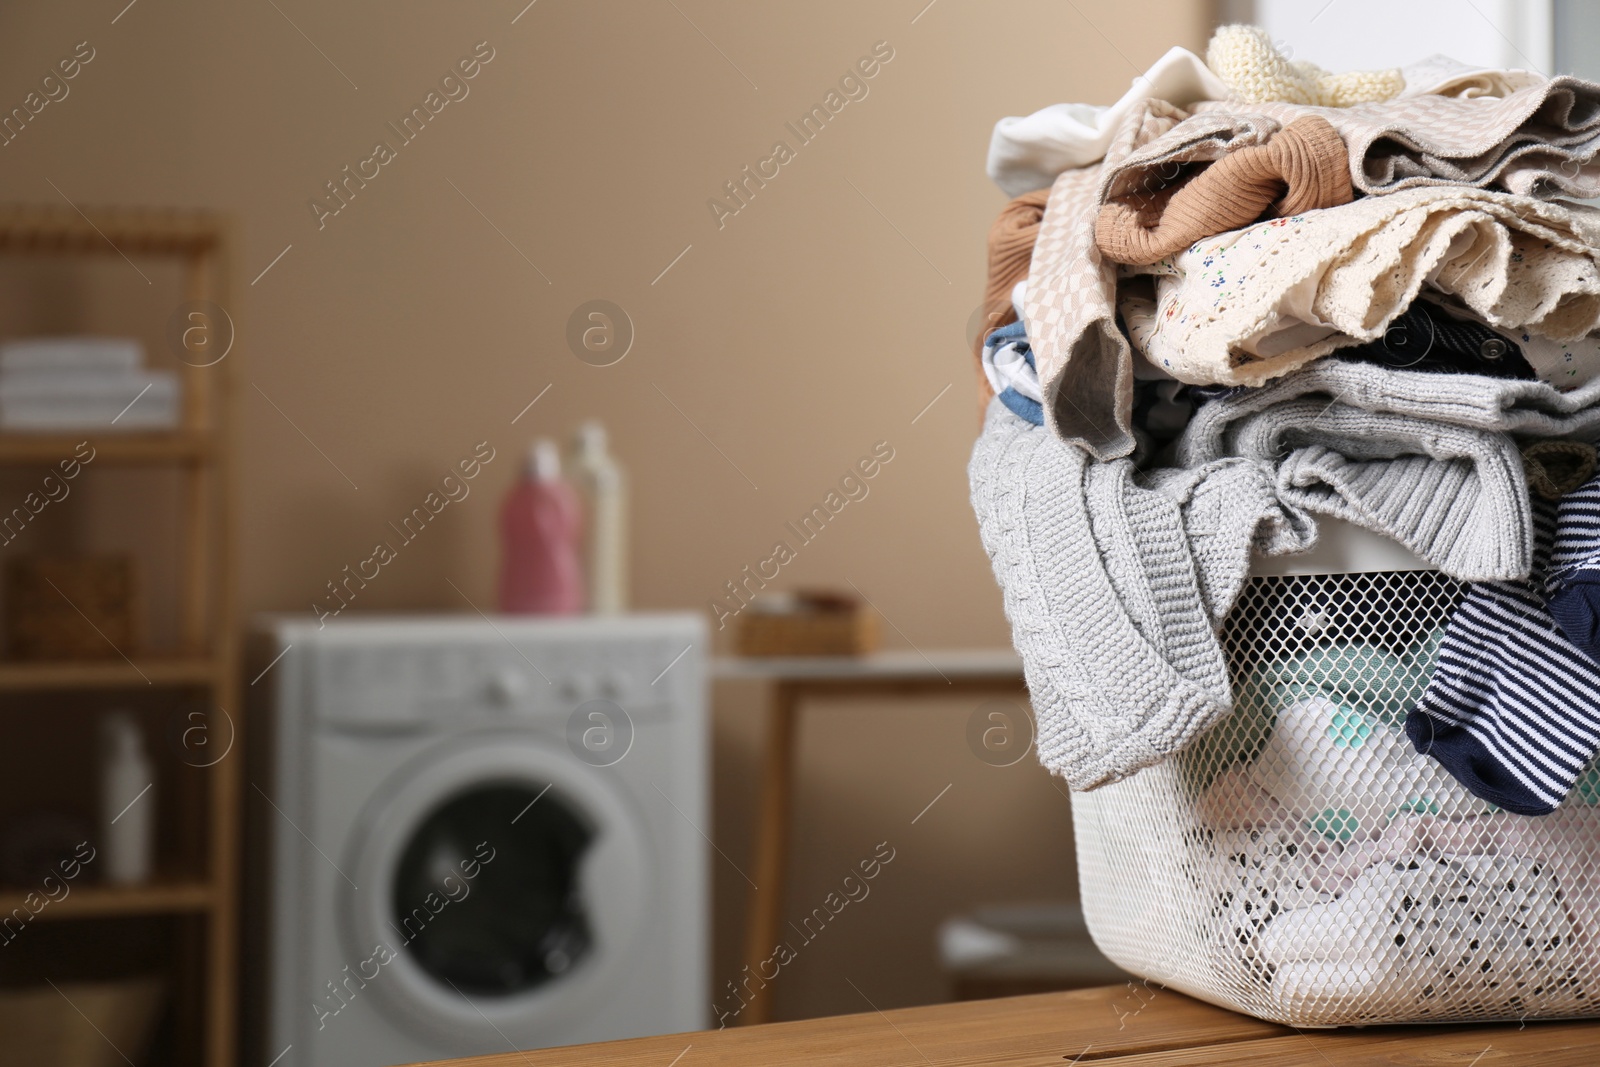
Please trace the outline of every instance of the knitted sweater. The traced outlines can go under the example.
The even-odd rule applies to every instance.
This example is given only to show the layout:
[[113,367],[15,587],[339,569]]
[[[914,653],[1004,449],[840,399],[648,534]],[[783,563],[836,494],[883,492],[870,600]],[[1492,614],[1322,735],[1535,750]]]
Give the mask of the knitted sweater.
[[1250,460],[1224,460],[1187,471],[1165,471],[1143,485],[1126,459],[1099,464],[1046,431],[1022,421],[994,401],[969,463],[972,498],[982,538],[1001,587],[1037,721],[1040,759],[1075,789],[1089,789],[1127,776],[1176,752],[1231,711],[1231,688],[1215,628],[1229,610],[1249,567],[1251,544],[1257,537],[1279,551],[1309,546],[1310,533],[1290,526],[1277,505],[1267,473]]
[[1231,696],[1217,630],[1236,598],[1255,551],[1271,555],[1303,551],[1315,545],[1317,514],[1341,517],[1392,537],[1455,577],[1471,580],[1525,577],[1532,563],[1532,524],[1527,484],[1515,437],[1600,439],[1600,380],[1565,395],[1543,382],[1409,372],[1330,359],[1273,384],[1204,403],[1174,447],[1170,467],[1137,474],[1129,459],[1100,461],[992,402],[969,465],[972,502],[1004,601],[1035,709],[1041,761],[1079,790],[1117,780],[1175,753],[1231,711]]
[[1345,146],[1336,131],[1322,118],[1310,115],[1289,125],[1265,144],[1241,149],[1204,168],[1183,184],[1153,193],[1134,193],[1102,206],[1095,227],[1096,246],[1108,260],[1126,264],[1149,264],[1176,253],[1205,238],[1248,225],[1265,215],[1277,217],[1346,204],[1353,198]]
[[1527,478],[1515,439],[1600,439],[1600,379],[1566,394],[1543,382],[1398,370],[1335,359],[1320,362],[1259,389],[1245,390],[1201,405],[1174,447],[1172,461],[1182,467],[1199,467],[1223,457],[1250,456],[1272,472],[1279,500],[1295,523],[1310,523],[1312,513],[1339,517],[1393,538],[1450,576],[1464,580],[1513,580],[1527,577],[1532,564],[1533,534]]

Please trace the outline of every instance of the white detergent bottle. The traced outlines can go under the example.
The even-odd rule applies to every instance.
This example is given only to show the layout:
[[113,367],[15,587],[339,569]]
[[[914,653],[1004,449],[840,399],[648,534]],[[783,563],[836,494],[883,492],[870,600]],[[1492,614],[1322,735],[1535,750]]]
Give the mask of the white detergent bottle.
[[604,426],[596,420],[588,420],[580,426],[575,437],[571,465],[575,483],[582,497],[588,516],[585,556],[591,611],[600,614],[617,614],[627,610],[627,574],[628,554],[626,476],[607,449],[607,436]]
[[108,883],[119,885],[133,885],[150,881],[153,873],[156,808],[154,768],[145,751],[142,735],[134,718],[127,712],[118,711],[108,715],[102,725],[101,806],[101,833],[104,870]]

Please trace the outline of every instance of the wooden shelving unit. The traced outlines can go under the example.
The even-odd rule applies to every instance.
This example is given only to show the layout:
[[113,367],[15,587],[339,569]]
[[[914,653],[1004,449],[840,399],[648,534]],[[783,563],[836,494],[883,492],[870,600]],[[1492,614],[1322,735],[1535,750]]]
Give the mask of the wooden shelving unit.
[[[231,453],[227,412],[234,353],[210,366],[181,365],[183,405],[180,427],[169,432],[40,434],[0,433],[0,467],[55,465],[87,437],[95,449],[94,467],[166,466],[179,472],[184,543],[178,621],[179,645],[160,654],[129,649],[129,657],[90,662],[0,662],[0,693],[51,693],[189,691],[211,708],[226,710],[232,730],[227,755],[204,768],[203,812],[178,815],[199,820],[204,855],[196,871],[133,887],[76,884],[67,896],[40,909],[34,921],[68,925],[77,920],[175,916],[199,922],[190,952],[174,954],[177,1028],[202,1031],[177,1035],[184,1059],[219,1067],[237,1062],[238,913],[243,714],[240,700],[231,541]],[[207,213],[0,206],[0,255],[170,257],[182,261],[185,299],[229,307],[230,227],[222,218]],[[0,915],[22,905],[27,890],[0,887]]]
[[[95,464],[123,464],[198,463],[212,458],[215,452],[207,434],[179,431],[168,433],[129,433],[95,441]],[[0,435],[0,465],[50,464],[73,453],[73,449],[85,438],[51,435]]]
[[[133,887],[88,886],[74,889],[59,901],[45,904],[38,912],[35,921],[52,921],[92,917],[199,913],[209,911],[215,902],[215,895],[210,885],[204,882],[158,881],[152,884]],[[0,893],[0,914],[10,914],[13,908],[25,907],[26,893],[13,891]]]
[[219,665],[214,658],[147,658],[130,661],[112,660],[89,662],[44,662],[34,663],[0,662],[0,691],[67,689],[117,689],[148,685],[173,686],[210,686],[220,682]]

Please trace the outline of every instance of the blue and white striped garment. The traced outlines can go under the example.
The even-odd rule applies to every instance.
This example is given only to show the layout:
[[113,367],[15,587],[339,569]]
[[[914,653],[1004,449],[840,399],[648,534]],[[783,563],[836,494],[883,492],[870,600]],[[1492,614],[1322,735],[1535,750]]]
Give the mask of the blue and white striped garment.
[[1595,659],[1600,660],[1600,479],[1595,479],[1563,498],[1558,511],[1556,540],[1546,584],[1546,601],[1552,615],[1568,639]]
[[[989,332],[982,351],[982,370],[999,401],[1016,415],[1036,426],[1044,426],[1042,387],[1024,323],[1020,320]],[[1182,432],[1197,405],[1213,398],[1243,391],[1241,387],[1191,386],[1172,379],[1160,371],[1154,376],[1141,376],[1137,369],[1133,385],[1134,401],[1132,414],[1134,427],[1143,437],[1145,450],[1170,442]],[[1148,369],[1141,356],[1140,365]]]
[[1016,415],[1037,426],[1044,424],[1039,378],[1024,324],[1020,320],[990,332],[985,340],[982,356],[983,371],[991,387],[1001,402]]
[[[1535,544],[1533,574],[1526,581],[1474,583],[1449,622],[1428,687],[1404,724],[1415,750],[1433,757],[1474,795],[1515,814],[1544,815],[1557,808],[1600,750],[1600,666],[1570,641],[1547,608],[1541,589],[1557,535],[1557,508],[1537,498],[1533,501]],[[1600,492],[1599,477],[1576,492],[1595,498]]]

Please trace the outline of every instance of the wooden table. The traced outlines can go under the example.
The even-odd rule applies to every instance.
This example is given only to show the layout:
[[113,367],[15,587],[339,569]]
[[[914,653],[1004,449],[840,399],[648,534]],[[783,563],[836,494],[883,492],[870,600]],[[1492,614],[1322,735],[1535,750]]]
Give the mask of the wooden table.
[[1600,1061],[1600,1024],[1555,1022],[1468,1026],[1376,1027],[1363,1030],[1297,1030],[1263,1022],[1202,1003],[1174,992],[1136,985],[921,1007],[527,1052],[515,1052],[450,1061],[434,1067],[766,1067],[1073,1067],[1225,1067],[1591,1067]]
[[[754,854],[755,888],[750,891],[744,959],[755,973],[781,938],[783,898],[788,869],[797,714],[808,699],[818,697],[931,696],[1022,687],[1022,661],[1009,650],[943,651],[893,652],[854,657],[718,658],[712,664],[713,680],[756,680],[773,686],[767,725]],[[758,993],[739,1014],[740,1026],[767,1022],[771,1014],[771,985],[766,992]]]

